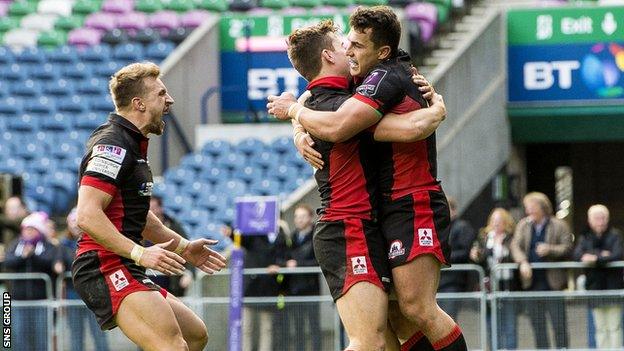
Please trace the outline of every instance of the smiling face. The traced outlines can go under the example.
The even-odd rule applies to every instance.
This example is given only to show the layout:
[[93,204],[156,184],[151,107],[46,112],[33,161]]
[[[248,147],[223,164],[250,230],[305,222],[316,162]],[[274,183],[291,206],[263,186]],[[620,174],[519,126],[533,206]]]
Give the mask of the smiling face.
[[349,61],[350,74],[355,77],[363,78],[371,71],[373,67],[379,63],[384,58],[382,51],[383,47],[377,49],[371,38],[372,28],[368,28],[363,31],[359,31],[351,29],[348,35],[348,46],[346,51]]
[[163,115],[168,114],[171,106],[174,102],[172,98],[168,93],[164,84],[160,78],[146,77],[143,82],[144,86],[144,96],[140,98],[145,106],[145,112],[148,118],[148,124],[146,128],[146,132],[158,135],[163,135],[164,127]]

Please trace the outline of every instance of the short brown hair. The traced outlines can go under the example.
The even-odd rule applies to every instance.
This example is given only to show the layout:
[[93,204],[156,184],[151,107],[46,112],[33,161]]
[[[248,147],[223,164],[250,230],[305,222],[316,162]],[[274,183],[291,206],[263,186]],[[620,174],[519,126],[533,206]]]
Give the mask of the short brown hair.
[[401,34],[401,26],[397,16],[391,8],[387,6],[380,5],[371,7],[358,7],[350,17],[349,23],[351,28],[359,32],[365,32],[367,29],[371,28],[371,40],[376,48],[387,45],[391,47],[391,55],[395,55],[398,51]]
[[109,89],[115,105],[116,109],[127,107],[135,96],[143,96],[145,91],[144,78],[151,77],[158,78],[160,75],[160,70],[158,66],[151,62],[142,62],[140,63],[133,63],[122,68],[113,75],[109,82]]
[[324,20],[318,24],[294,30],[288,37],[288,56],[293,66],[306,80],[310,81],[320,73],[322,63],[320,56],[322,51],[326,49],[333,51],[332,39],[327,35],[338,31],[332,20]]
[[526,194],[523,199],[523,203],[530,202],[534,202],[538,204],[544,213],[545,215],[549,216],[553,215],[553,208],[551,202],[547,196],[543,193],[539,192],[531,192]]

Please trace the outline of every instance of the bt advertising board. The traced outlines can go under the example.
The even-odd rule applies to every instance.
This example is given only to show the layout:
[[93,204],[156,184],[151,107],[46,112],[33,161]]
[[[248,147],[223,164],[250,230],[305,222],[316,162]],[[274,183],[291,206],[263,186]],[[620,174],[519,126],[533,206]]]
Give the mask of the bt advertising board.
[[549,105],[556,103],[570,104],[581,103],[607,104],[624,102],[624,7],[565,8],[510,11],[508,15],[508,56],[509,100],[511,104]]

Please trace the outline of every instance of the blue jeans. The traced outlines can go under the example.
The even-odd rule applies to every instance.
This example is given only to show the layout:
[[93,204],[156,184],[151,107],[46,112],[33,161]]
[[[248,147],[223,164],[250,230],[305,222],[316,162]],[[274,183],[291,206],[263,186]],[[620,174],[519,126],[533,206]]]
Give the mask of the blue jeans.
[[48,319],[46,307],[36,307],[16,306],[12,308],[12,331],[14,335],[12,339],[12,348],[18,350],[47,350],[48,338]]
[[90,331],[94,341],[96,351],[107,351],[109,350],[104,332],[100,328],[93,314],[84,306],[68,306],[66,310],[67,314],[67,320],[69,325],[71,337],[71,351],[80,351],[86,349],[85,344],[84,346],[85,325],[87,325]]
[[[517,310],[513,302],[508,301],[497,304],[498,311],[496,316],[497,318],[497,333],[498,337],[497,342],[497,348],[511,350],[517,349],[517,333],[516,329],[517,317]],[[491,312],[487,316],[487,320],[488,330],[492,331],[491,322]],[[491,339],[488,339],[489,344]]]

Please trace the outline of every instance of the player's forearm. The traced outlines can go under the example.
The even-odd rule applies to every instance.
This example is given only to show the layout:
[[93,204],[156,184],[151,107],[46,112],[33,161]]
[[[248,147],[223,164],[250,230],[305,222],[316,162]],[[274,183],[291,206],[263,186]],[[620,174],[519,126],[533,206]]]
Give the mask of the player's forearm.
[[172,244],[165,248],[170,251],[174,251],[178,245],[183,239],[180,235],[163,224],[153,212],[149,211],[146,220],[146,225],[142,234],[144,238],[154,243],[161,243],[169,241],[174,238],[174,240]]
[[315,111],[304,107],[298,116],[298,123],[307,131],[311,134],[322,140],[330,142],[338,142],[339,140],[344,138],[344,127],[341,119],[335,112],[319,111]]
[[79,206],[77,213],[77,223],[80,229],[89,234],[89,236],[105,248],[110,251],[116,254],[130,259],[132,250],[136,244],[133,241],[121,234],[101,209],[96,206],[83,208]]
[[434,106],[427,108],[418,110],[405,114],[399,115],[390,113],[384,116],[377,126],[374,134],[375,140],[385,142],[413,142],[425,139],[433,134],[444,118],[445,110]]

